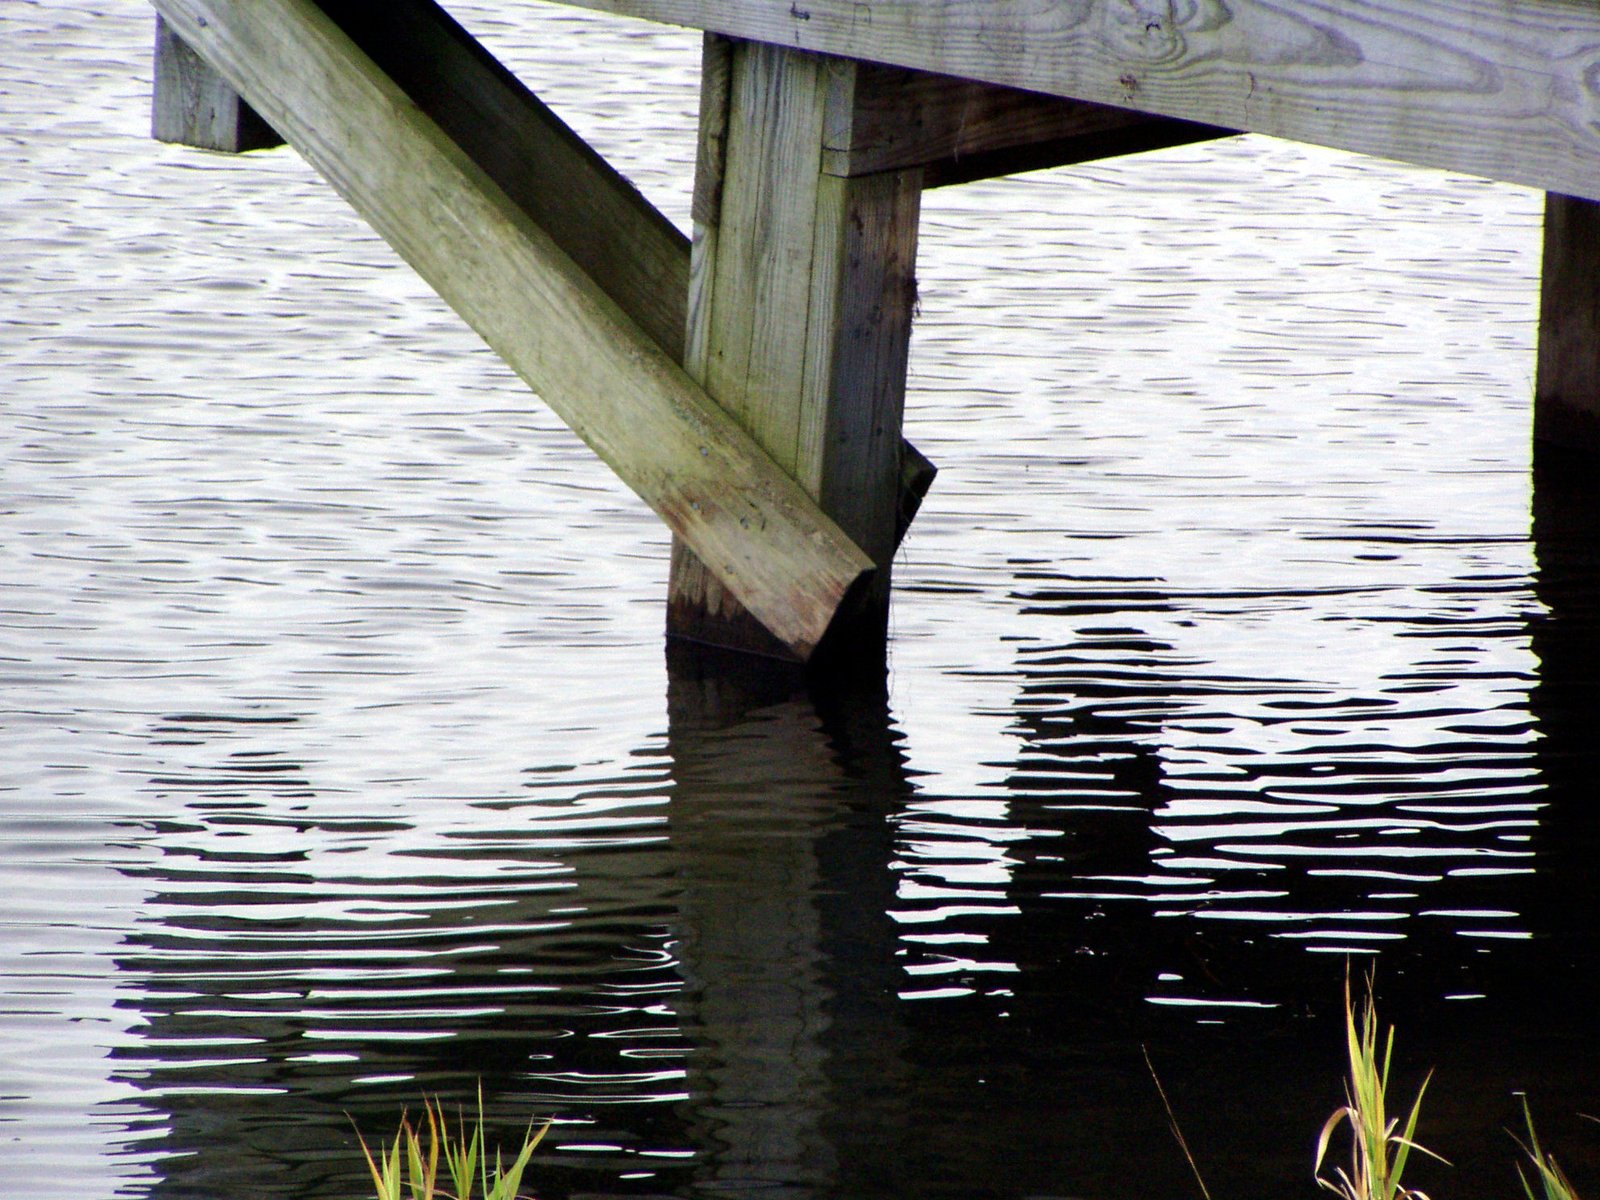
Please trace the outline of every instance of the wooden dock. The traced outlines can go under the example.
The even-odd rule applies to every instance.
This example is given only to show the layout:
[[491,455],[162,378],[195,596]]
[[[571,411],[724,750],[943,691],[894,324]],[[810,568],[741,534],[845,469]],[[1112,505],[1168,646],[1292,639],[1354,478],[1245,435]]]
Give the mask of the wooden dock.
[[901,432],[921,193],[925,188],[1251,131],[1534,186],[1548,193],[1535,429],[1540,441],[1595,454],[1600,440],[1600,1],[1584,0],[1096,0],[566,0],[560,2],[706,30],[691,244],[432,0],[152,0],[158,14],[153,128],[157,138],[237,151],[288,140],[673,529],[668,632],[677,637],[805,662],[822,649],[882,648],[892,556],[934,474]]

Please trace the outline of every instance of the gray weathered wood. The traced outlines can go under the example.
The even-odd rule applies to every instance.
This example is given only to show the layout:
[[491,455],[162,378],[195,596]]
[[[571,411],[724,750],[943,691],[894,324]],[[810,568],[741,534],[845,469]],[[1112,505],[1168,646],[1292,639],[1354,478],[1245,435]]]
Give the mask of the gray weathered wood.
[[702,65],[696,162],[691,217],[696,225],[714,229],[719,220],[724,175],[733,54],[733,43],[727,39],[707,33],[702,39]]
[[[887,606],[889,568],[900,527],[905,456],[900,435],[909,331],[915,299],[914,269],[922,173],[914,169],[847,178],[825,174],[822,163],[828,108],[841,100],[827,60],[766,45],[740,42],[732,47],[725,121],[716,96],[708,124],[724,147],[717,221],[696,231],[688,367],[714,398],[810,492],[879,567],[870,587],[856,597],[849,618],[856,632],[881,641]],[[715,580],[707,578],[684,547],[676,548],[669,597],[670,633],[757,652],[772,648]]]
[[1600,5],[1588,0],[1093,0],[1032,4],[1002,0],[598,0],[564,1],[832,55],[870,60],[1363,152],[1600,199]]
[[433,0],[322,0],[320,6],[342,30],[432,118],[630,317],[675,358],[682,358],[689,262],[688,240],[641,193],[566,125]]
[[230,153],[269,148],[283,144],[276,132],[158,16],[153,61],[152,136],[157,140]]
[[1227,136],[1231,131],[1102,105],[925,72],[845,59],[832,59],[829,73],[830,101],[826,115],[824,171],[849,176],[917,166],[923,168],[925,188]]
[[910,442],[902,439],[900,478],[895,538],[896,549],[904,538],[914,520],[938,473],[937,466]]
[[656,511],[790,654],[804,660],[821,639],[846,595],[874,566],[816,504],[534,221],[310,0],[153,0],[167,21],[297,148],[608,464]]
[[1550,193],[1546,198],[1543,269],[1534,422],[1534,435],[1539,441],[1600,454],[1600,203]]

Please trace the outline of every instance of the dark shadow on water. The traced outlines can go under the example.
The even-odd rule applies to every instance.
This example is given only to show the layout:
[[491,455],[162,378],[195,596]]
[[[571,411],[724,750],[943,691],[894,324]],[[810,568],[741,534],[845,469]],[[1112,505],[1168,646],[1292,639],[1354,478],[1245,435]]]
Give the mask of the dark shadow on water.
[[[143,1111],[107,1114],[149,1135],[165,1200],[237,1195],[323,1200],[362,1194],[347,1114],[376,1134],[425,1091],[464,1101],[482,1078],[493,1122],[511,1129],[536,1110],[562,1117],[538,1176],[541,1196],[657,1195],[863,1198],[1190,1197],[1196,1193],[1144,1063],[1148,1049],[1216,1196],[1311,1195],[1310,1143],[1340,1094],[1342,946],[1374,945],[1383,1015],[1398,1025],[1402,1090],[1436,1067],[1422,1135],[1458,1165],[1416,1176],[1439,1198],[1513,1195],[1515,1089],[1524,1089],[1581,1184],[1599,1174],[1595,1131],[1573,1117],[1600,1103],[1600,819],[1595,801],[1600,694],[1599,499],[1589,471],[1541,460],[1536,479],[1537,617],[1505,636],[1531,637],[1540,672],[1500,725],[1414,701],[1437,736],[1385,745],[1377,733],[1418,691],[1402,678],[1326,717],[1352,737],[1268,751],[1219,736],[1204,745],[1229,767],[1214,778],[1173,772],[1168,723],[1206,721],[1283,682],[1227,679],[1141,626],[1140,605],[1204,604],[1203,596],[1163,597],[1157,580],[1096,625],[1068,621],[1096,599],[1070,578],[1020,578],[1018,603],[1062,614],[1063,641],[1017,652],[1012,762],[999,815],[922,793],[877,673],[844,688],[672,651],[666,736],[616,778],[476,806],[478,824],[429,840],[396,815],[321,817],[312,766],[228,754],[228,722],[177,717],[161,735],[193,742],[196,768],[153,781],[174,803],[146,872],[151,919],[118,960],[145,1034],[115,1069],[143,1092]],[[585,818],[584,799],[633,803],[626,820]],[[1290,689],[1263,708],[1303,723],[1308,700]]]
[[1548,1080],[1530,1078],[1525,1084],[1537,1112],[1585,1195],[1600,1187],[1600,1126],[1575,1119],[1577,1110],[1600,1116],[1600,473],[1593,462],[1538,443],[1535,447],[1532,531],[1536,558],[1535,593],[1543,609],[1530,623],[1531,644],[1540,667],[1530,701],[1542,738],[1536,750],[1546,803],[1534,843],[1539,869],[1530,882],[1529,913],[1542,941],[1539,967],[1521,978],[1520,1012],[1531,1014],[1536,1053],[1567,1068]]
[[[1508,635],[1529,637],[1540,666],[1526,693],[1527,722],[1480,723],[1478,713],[1418,706],[1417,727],[1437,731],[1413,744],[1307,743],[1288,755],[1228,747],[1226,771],[1202,778],[1203,790],[1164,769],[1164,722],[1223,718],[1252,682],[1214,677],[1142,631],[1138,613],[1200,604],[1204,598],[1164,596],[1158,580],[1143,581],[1083,640],[1023,652],[1016,729],[1024,744],[1012,785],[1011,819],[1036,833],[1010,850],[1018,915],[995,923],[991,949],[1020,968],[1006,1029],[1023,1031],[1010,1045],[984,1048],[984,1061],[1027,1064],[1016,1090],[1094,1096],[1089,1111],[1108,1115],[1102,1161],[1129,1162],[1144,1135],[1161,1178],[1141,1164],[1138,1195],[1193,1195],[1170,1161],[1171,1142],[1140,1108],[1141,1044],[1149,1047],[1215,1195],[1289,1195],[1309,1180],[1311,1139],[1339,1098],[1342,971],[1375,966],[1382,1019],[1399,1027],[1398,1072],[1407,1099],[1427,1068],[1436,1068],[1421,1135],[1455,1162],[1453,1169],[1414,1165],[1415,1180],[1433,1195],[1471,1198],[1521,1194],[1511,1166],[1519,1151],[1505,1131],[1520,1128],[1517,1092],[1526,1091],[1581,1182],[1600,1176],[1600,1137],[1574,1115],[1600,1108],[1600,787],[1600,492],[1593,466],[1543,459],[1534,480],[1535,597],[1544,611]],[[1099,584],[1031,580],[1021,603],[1075,617],[1097,612]],[[1041,1153],[1056,1156],[1075,1195],[1131,1194],[1076,1164],[1040,1134]],[[1170,997],[1261,1004],[1260,1009],[1171,1009],[1151,1002]],[[1352,703],[1337,732],[1362,732],[1375,697]],[[1206,800],[1203,819],[1183,816],[1184,788]],[[1423,620],[1402,636],[1437,637]],[[1040,1110],[1017,1104],[1019,1128]],[[1328,954],[1344,940],[1356,955]],[[1278,801],[1309,800],[1301,812]]]
[[892,817],[910,786],[881,683],[761,706],[759,689],[734,695],[728,677],[675,667],[669,693],[669,750],[675,770],[670,829],[683,880],[679,954],[688,983],[679,1008],[690,1039],[688,1120],[702,1154],[694,1187],[734,1195],[807,1196],[873,1194],[901,1154],[899,1121],[906,1086],[905,1037],[896,1012],[892,923]]

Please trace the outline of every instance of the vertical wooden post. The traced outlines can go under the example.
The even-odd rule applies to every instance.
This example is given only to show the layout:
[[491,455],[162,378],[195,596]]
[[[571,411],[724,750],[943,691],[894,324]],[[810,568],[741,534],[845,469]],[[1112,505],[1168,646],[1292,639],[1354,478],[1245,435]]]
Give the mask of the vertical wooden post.
[[[685,367],[876,563],[877,573],[835,622],[829,641],[882,645],[886,630],[890,564],[896,543],[903,462],[901,427],[910,325],[915,301],[915,257],[923,171],[917,167],[848,178],[825,173],[826,133],[866,98],[871,76],[850,61],[708,36],[706,48]],[[675,543],[669,599],[668,634],[741,650],[785,656],[783,648],[735,602],[684,546]]]
[[1551,193],[1546,197],[1543,268],[1534,425],[1535,440],[1593,454],[1600,453],[1600,202]]
[[157,17],[152,105],[152,136],[157,140],[234,153],[279,146],[284,140],[237,94],[215,70],[178,37],[163,18]]

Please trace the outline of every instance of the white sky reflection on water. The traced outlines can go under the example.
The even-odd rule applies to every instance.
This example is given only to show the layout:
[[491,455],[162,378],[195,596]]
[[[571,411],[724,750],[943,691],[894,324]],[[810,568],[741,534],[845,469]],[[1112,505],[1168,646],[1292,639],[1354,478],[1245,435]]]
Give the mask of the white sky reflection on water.
[[[684,902],[672,802],[683,802],[684,753],[670,734],[661,639],[666,533],[290,151],[226,159],[148,141],[149,10],[54,1],[0,8],[0,257],[3,510],[0,514],[0,840],[23,885],[0,891],[0,1157],[51,1196],[140,1193],[183,1095],[272,1093],[260,1029],[304,1018],[295,1062],[374,1090],[422,1070],[372,1048],[502,1012],[522,1032],[567,1019],[563,1043],[617,1046],[590,1074],[551,1063],[540,1087],[671,1100],[682,1073],[634,1060],[677,1038],[678,946],[658,932]],[[1116,955],[1105,914],[1138,908],[1159,950],[1129,968],[1152,1006],[1232,1012],[1280,1005],[1260,979],[1205,981],[1166,929],[1243,928],[1317,954],[1366,953],[1438,928],[1476,952],[1530,936],[1502,885],[1524,874],[1542,801],[1534,774],[1527,432],[1540,198],[1524,190],[1250,138],[927,194],[907,433],[942,469],[897,566],[889,729],[906,761],[886,840],[899,995],[918,1004],[1024,998],[1030,966],[1013,928],[1037,921],[1086,962]],[[699,37],[540,6],[537,26],[491,3],[454,10],[681,225],[687,219]],[[215,1038],[173,1034],[182,993],[216,985]],[[583,1154],[692,1155],[654,1133],[582,1140]],[[493,955],[524,944],[556,959],[555,983]],[[600,1030],[581,1023],[608,1005],[636,1023]]]

